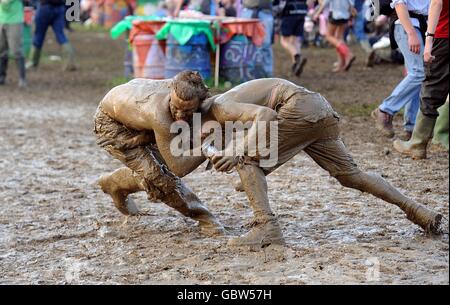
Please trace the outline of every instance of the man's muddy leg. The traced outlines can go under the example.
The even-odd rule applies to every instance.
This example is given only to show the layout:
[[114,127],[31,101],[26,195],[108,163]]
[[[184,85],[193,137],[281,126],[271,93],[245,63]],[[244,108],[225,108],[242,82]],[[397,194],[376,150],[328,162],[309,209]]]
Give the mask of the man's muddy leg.
[[179,179],[175,189],[161,198],[161,201],[173,208],[185,216],[193,219],[199,222],[200,227],[203,234],[211,236],[224,234],[225,230],[221,224],[194,193]]
[[220,223],[195,194],[184,184],[180,178],[176,176],[170,171],[161,158],[159,152],[156,148],[147,147],[145,148],[138,148],[128,153],[126,162],[128,166],[136,172],[138,176],[143,178],[141,184],[143,185],[150,201],[154,201],[159,200],[178,211],[185,216],[198,221],[202,232],[207,235],[216,235],[224,233],[224,228]]
[[267,182],[263,170],[257,166],[252,165],[241,164],[237,166],[237,170],[241,179],[242,186],[246,193],[254,215],[253,228],[245,235],[231,239],[227,244],[231,246],[253,246],[262,247],[271,244],[284,244],[284,240],[277,220],[270,207],[267,192]]
[[336,178],[343,186],[359,190],[363,192],[369,193],[387,202],[396,205],[406,213],[408,219],[421,227],[427,232],[439,234],[442,231],[441,226],[442,215],[431,210],[400,193],[397,189],[386,181],[381,176],[362,172],[354,162],[341,139],[328,139],[316,142],[306,148],[305,152],[312,157],[314,161],[326,170],[330,172],[330,175]]
[[134,193],[140,191],[145,191],[144,187],[137,176],[133,175],[133,171],[130,169],[125,167],[119,169],[108,175],[104,175],[100,177],[98,183],[103,191],[111,196],[116,207],[122,214],[129,216],[137,215],[141,215],[141,214],[132,199],[128,197],[129,194]]
[[[222,226],[217,220],[202,203],[198,197],[186,186],[179,180],[176,187],[169,195],[160,194],[159,198],[153,198],[154,194],[149,195],[149,200],[159,200],[178,211],[185,216],[198,221],[201,227],[202,233],[210,235],[222,234],[224,230]],[[103,191],[111,196],[115,205],[119,211],[128,216],[141,215],[145,215],[145,213],[141,213],[128,195],[136,192],[149,190],[145,183],[147,183],[144,179],[133,173],[131,169],[125,167],[117,170],[109,175],[103,175],[98,182]]]
[[441,223],[443,215],[433,211],[405,196],[389,183],[380,176],[375,174],[361,172],[356,174],[336,176],[337,179],[343,186],[357,189],[363,192],[369,193],[385,201],[393,204],[397,206],[405,212],[409,220],[423,228],[426,232],[431,233],[438,234],[442,233]]

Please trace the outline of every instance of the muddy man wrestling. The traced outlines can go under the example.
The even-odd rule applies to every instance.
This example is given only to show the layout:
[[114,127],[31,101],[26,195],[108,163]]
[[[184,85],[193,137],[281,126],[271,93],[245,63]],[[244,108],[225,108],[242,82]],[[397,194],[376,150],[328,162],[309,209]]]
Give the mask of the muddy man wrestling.
[[303,150],[321,167],[326,170],[344,186],[366,192],[395,205],[405,212],[408,219],[430,233],[439,234],[448,230],[441,215],[405,196],[380,176],[363,172],[355,164],[339,135],[339,117],[323,96],[282,79],[259,79],[242,84],[223,94],[211,97],[199,74],[190,70],[179,74],[173,79],[160,81],[137,79],[112,89],[100,103],[95,118],[95,130],[99,145],[127,166],[100,178],[99,183],[103,191],[111,196],[117,208],[124,214],[139,214],[128,195],[140,191],[146,191],[150,201],[161,201],[177,210],[186,216],[199,221],[202,232],[209,234],[223,234],[223,227],[194,193],[179,179],[191,172],[207,159],[204,155],[187,154],[182,156],[174,156],[171,152],[170,143],[178,135],[170,132],[172,123],[181,121],[191,124],[195,114],[201,114],[202,122],[214,121],[223,126],[228,122],[252,123],[247,134],[246,143],[256,143],[259,122],[277,122],[277,143],[278,157],[276,163],[269,166],[263,165],[262,156],[249,155],[249,147],[245,146],[242,157],[231,154],[228,146],[209,158],[217,170],[225,172],[236,169],[240,177],[242,190],[246,192],[254,215],[251,230],[243,236],[231,238],[227,244],[231,246],[263,246],[269,244],[284,244],[284,239],[278,222],[270,207],[267,192],[267,183],[265,177]]

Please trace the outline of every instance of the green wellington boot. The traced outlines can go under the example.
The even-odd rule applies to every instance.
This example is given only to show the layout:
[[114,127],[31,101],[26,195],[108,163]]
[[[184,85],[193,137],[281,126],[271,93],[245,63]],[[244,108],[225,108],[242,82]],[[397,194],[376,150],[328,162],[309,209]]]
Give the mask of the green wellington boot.
[[62,45],[63,57],[63,70],[66,71],[73,71],[77,70],[77,68],[75,62],[75,53],[74,49],[70,43],[66,43]]
[[395,140],[393,144],[394,148],[399,152],[407,155],[415,159],[425,159],[426,155],[427,145],[433,134],[433,131],[436,120],[435,118],[430,118],[423,115],[421,111],[419,111],[413,133],[411,139],[408,141]]
[[26,64],[26,69],[35,68],[37,68],[38,67],[41,55],[41,49],[39,49],[33,46],[30,51],[30,52],[27,63]]
[[439,116],[436,121],[434,132],[434,136],[432,142],[435,144],[439,144],[446,148],[447,152],[449,149],[449,103],[448,100],[445,104],[438,109],[439,113]]

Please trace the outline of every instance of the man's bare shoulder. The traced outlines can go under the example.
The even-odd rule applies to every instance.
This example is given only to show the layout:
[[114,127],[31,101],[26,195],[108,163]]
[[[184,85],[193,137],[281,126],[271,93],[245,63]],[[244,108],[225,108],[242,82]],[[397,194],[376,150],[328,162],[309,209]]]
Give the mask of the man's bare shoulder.
[[129,127],[137,129],[149,129],[149,126],[158,125],[158,121],[163,121],[168,114],[168,99],[170,92],[170,86],[171,80],[158,81],[143,79],[135,79],[125,84],[117,86],[110,91],[101,102],[102,110],[118,121]]
[[138,79],[134,79],[126,83],[115,87],[110,90],[103,99],[102,104],[110,100],[115,100],[119,101],[124,102],[131,100],[142,100],[154,94],[159,93],[169,93],[172,80],[160,80]]

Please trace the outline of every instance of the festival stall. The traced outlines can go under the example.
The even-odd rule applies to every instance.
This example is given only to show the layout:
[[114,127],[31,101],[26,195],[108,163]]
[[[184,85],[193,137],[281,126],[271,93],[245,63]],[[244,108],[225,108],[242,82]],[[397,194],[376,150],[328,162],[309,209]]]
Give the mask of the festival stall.
[[234,84],[241,83],[250,80],[265,77],[263,62],[263,58],[259,48],[263,42],[265,33],[264,27],[258,20],[252,19],[241,19],[233,18],[228,20],[224,20],[221,25],[221,37],[220,41],[221,45],[220,62],[220,77]]
[[264,26],[256,19],[249,19],[206,16],[200,19],[170,19],[166,18],[129,16],[119,23],[111,30],[111,34],[114,39],[124,32],[129,31],[129,41],[133,50],[134,76],[155,79],[169,78],[184,70],[198,70],[204,79],[214,79],[215,86],[219,85],[219,80],[235,84],[258,78],[265,77],[262,57],[260,49],[265,35]]

